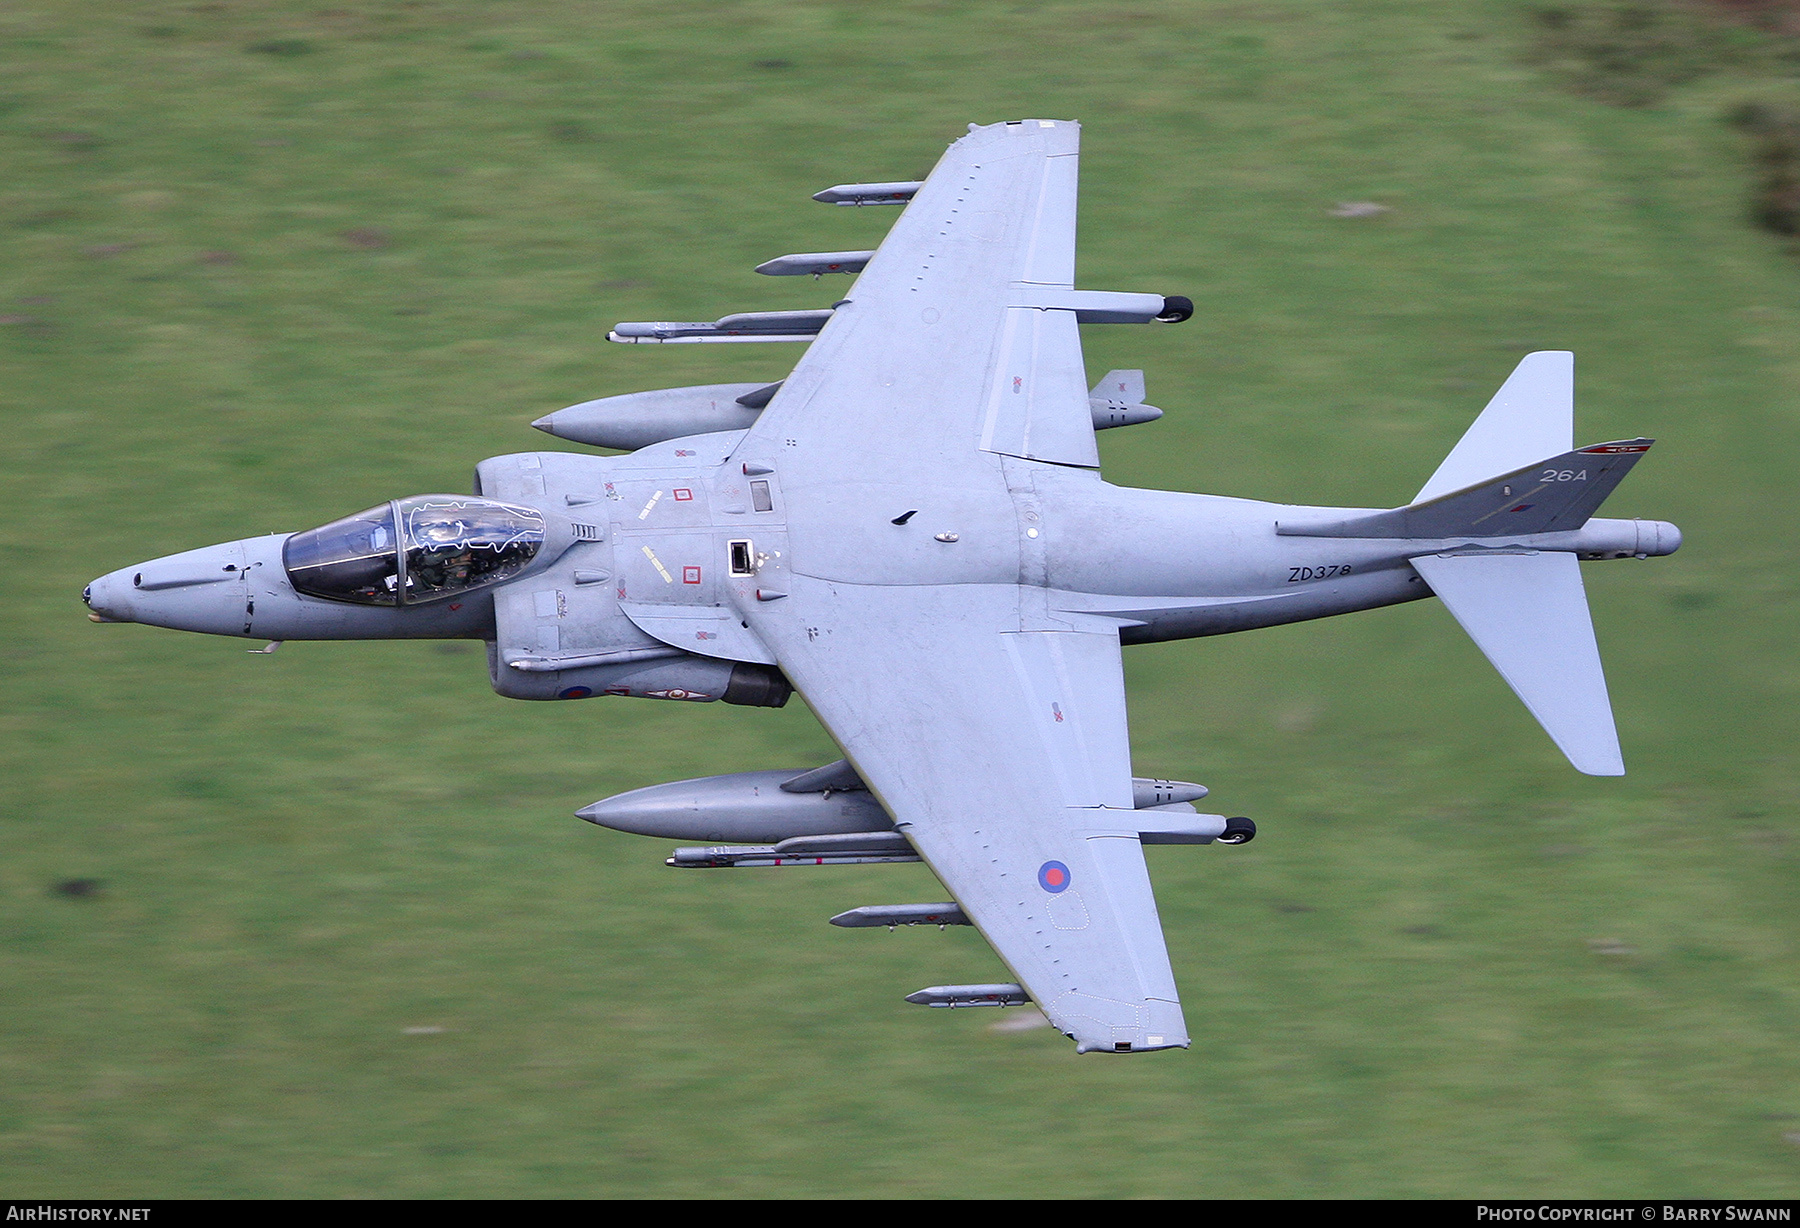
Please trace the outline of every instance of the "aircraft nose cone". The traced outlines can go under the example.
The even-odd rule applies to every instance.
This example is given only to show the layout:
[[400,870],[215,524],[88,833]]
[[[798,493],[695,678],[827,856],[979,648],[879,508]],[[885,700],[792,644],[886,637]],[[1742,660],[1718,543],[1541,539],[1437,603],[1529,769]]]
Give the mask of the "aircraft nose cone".
[[133,621],[129,596],[129,577],[122,572],[115,572],[95,579],[82,590],[82,599],[91,612],[89,617],[95,621],[118,622]]
[[246,633],[247,598],[244,581],[244,551],[242,542],[231,542],[152,560],[107,574],[87,585],[83,598],[100,621],[134,622],[183,630],[235,635]]
[[576,811],[576,817],[601,826],[613,826],[611,820],[617,820],[621,813],[621,807],[613,804],[616,799],[609,798],[595,802]]

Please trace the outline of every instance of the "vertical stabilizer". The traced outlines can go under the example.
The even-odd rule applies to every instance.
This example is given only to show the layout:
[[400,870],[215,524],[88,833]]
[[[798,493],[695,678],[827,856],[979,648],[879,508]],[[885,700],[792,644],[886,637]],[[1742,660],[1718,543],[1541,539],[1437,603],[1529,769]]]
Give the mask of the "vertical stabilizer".
[[1565,351],[1544,351],[1527,354],[1412,502],[1418,504],[1573,450],[1573,353]]
[[1481,552],[1423,555],[1411,562],[1577,770],[1590,775],[1623,776],[1624,768],[1607,689],[1576,557],[1566,552]]

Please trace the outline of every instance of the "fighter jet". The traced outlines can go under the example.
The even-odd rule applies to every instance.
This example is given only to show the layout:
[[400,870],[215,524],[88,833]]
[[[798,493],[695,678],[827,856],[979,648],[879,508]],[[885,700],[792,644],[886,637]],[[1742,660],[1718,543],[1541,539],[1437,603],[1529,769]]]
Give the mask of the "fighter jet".
[[1121,661],[1123,646],[1249,630],[1435,597],[1445,604],[1579,772],[1617,776],[1624,768],[1578,563],[1671,554],[1682,540],[1673,524],[1593,515],[1652,440],[1573,445],[1573,356],[1529,353],[1411,502],[1395,509],[1304,506],[1115,486],[1102,479],[1094,432],[1156,420],[1139,371],[1113,371],[1091,389],[1083,373],[1082,323],[1179,324],[1194,310],[1183,297],[1075,288],[1078,124],[1036,119],[970,127],[922,182],[836,185],[817,197],[835,207],[899,206],[898,220],[875,250],[784,255],[759,267],[765,275],[853,275],[844,297],[814,312],[744,312],[707,322],[619,323],[609,336],[626,344],[794,342],[808,347],[786,380],[618,395],[552,413],[533,424],[559,437],[628,454],[527,451],[481,461],[473,492],[396,499],[316,529],[213,545],[110,572],[84,591],[93,618],[276,641],[415,637],[484,640],[496,692],[535,701],[613,696],[780,707],[797,689],[844,753],[835,764],[675,782],[608,798],[578,812],[598,825],[683,841],[668,864],[697,869],[924,861],[954,899],[860,907],[830,919],[841,926],[974,925],[1017,979],[920,989],[906,1000],[939,1008],[1032,1003],[1083,1052],[1136,1053],[1190,1045],[1142,850],[1144,844],[1239,845],[1256,834],[1250,819],[1198,812],[1204,786],[1133,775]]

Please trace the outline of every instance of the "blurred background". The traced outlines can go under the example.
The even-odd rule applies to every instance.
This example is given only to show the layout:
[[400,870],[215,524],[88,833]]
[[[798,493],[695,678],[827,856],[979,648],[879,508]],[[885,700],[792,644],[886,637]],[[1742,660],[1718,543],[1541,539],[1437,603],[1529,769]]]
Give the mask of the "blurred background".
[[[1463,0],[704,0],[216,0],[198,3],[13,0],[0,15],[0,460],[7,478],[0,613],[0,1179],[15,1197],[694,1197],[1795,1196],[1800,1177],[1795,481],[1800,403],[1800,18],[1792,4]],[[1084,122],[1080,285],[1191,295],[1198,314],[1182,328],[1087,329],[1088,370],[1142,366],[1163,421],[1101,436],[1112,482],[1283,500],[1389,506],[1407,500],[1526,351],[1576,351],[1578,440],[1659,439],[1605,511],[1678,522],[1688,543],[1677,557],[1585,569],[1630,774],[1619,781],[1575,774],[1437,602],[1127,653],[1136,771],[1208,783],[1218,807],[1262,825],[1253,846],[1149,850],[1194,1049],[1127,1060],[1086,1057],[1020,1012],[918,1010],[899,999],[921,985],[1005,979],[973,931],[837,931],[825,918],[863,903],[943,898],[922,866],[677,874],[662,843],[584,825],[570,812],[604,795],[690,775],[824,764],[838,754],[809,712],[617,700],[531,705],[493,696],[478,644],[296,644],[250,659],[242,642],[86,621],[81,586],[111,568],[220,540],[309,527],[397,495],[463,489],[483,456],[559,445],[526,424],[571,402],[646,388],[782,377],[797,346],[615,347],[602,340],[612,322],[828,305],[848,283],[754,277],[753,264],[784,252],[874,247],[896,214],[809,202],[830,183],[922,177],[967,123],[1040,116]]]

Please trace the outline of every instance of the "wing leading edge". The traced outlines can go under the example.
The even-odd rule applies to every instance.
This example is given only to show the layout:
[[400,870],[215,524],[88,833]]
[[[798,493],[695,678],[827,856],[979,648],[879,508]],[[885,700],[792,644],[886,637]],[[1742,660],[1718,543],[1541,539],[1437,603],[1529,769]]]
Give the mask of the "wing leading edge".
[[1075,313],[1091,300],[1159,299],[1155,296],[1100,295],[1073,291],[1079,125],[1069,121],[1029,120],[977,128],[950,146],[739,449],[754,457],[797,438],[818,478],[828,479],[844,461],[932,466],[941,477],[973,469],[983,451],[1087,467],[1099,464]]

